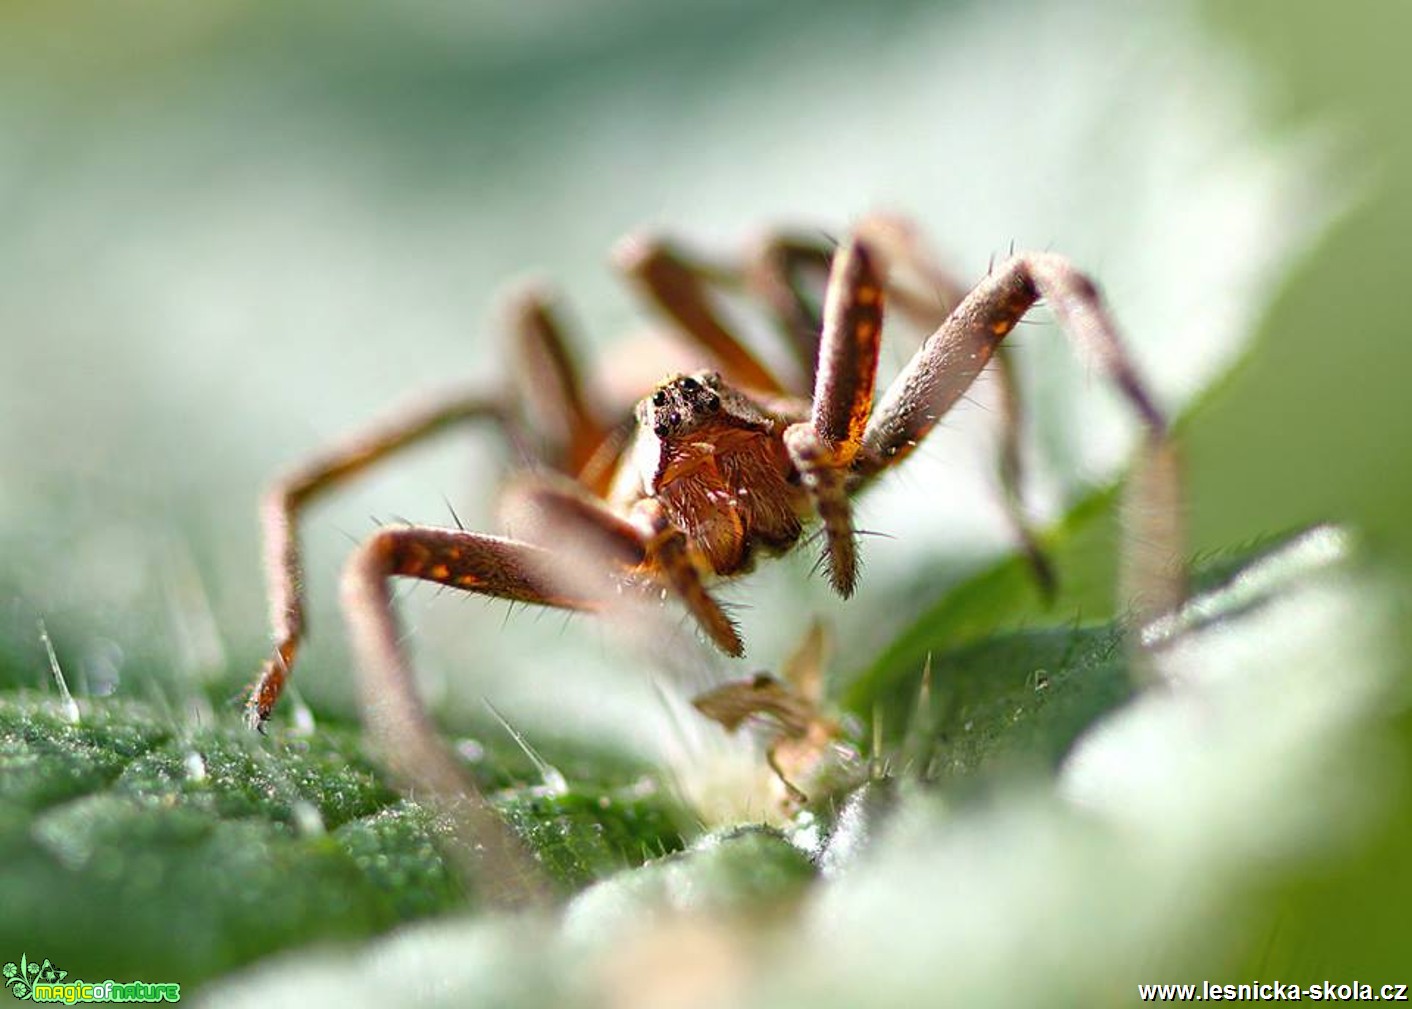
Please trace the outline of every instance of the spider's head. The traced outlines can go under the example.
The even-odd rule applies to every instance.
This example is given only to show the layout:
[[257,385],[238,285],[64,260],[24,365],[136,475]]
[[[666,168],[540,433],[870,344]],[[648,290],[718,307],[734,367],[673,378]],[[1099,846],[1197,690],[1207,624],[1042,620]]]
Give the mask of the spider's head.
[[660,384],[650,395],[639,402],[636,413],[638,423],[645,430],[651,431],[659,440],[669,440],[690,435],[704,425],[720,417],[723,409],[722,384],[720,376],[716,372],[703,371],[688,375],[678,375]]

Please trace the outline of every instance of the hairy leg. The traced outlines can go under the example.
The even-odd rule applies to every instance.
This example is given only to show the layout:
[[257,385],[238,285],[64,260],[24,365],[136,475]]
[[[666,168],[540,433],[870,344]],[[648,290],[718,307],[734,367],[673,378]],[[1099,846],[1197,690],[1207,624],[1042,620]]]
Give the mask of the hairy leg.
[[692,262],[663,240],[647,235],[633,235],[622,240],[613,252],[614,263],[643,295],[674,321],[687,336],[704,349],[717,361],[724,376],[733,384],[769,396],[785,395],[789,391],[770,370],[728,330],[711,301],[709,286],[724,284],[726,277],[716,275],[700,264]]
[[250,689],[245,707],[245,718],[253,728],[260,728],[271,714],[289,676],[307,626],[298,525],[300,514],[312,500],[401,450],[457,423],[488,418],[507,425],[505,410],[498,400],[462,394],[449,395],[418,403],[393,415],[389,420],[313,458],[286,474],[265,494],[261,507],[267,586],[275,650]]
[[360,706],[371,742],[385,766],[403,788],[449,812],[457,829],[457,861],[481,897],[503,907],[544,901],[549,887],[515,835],[498,816],[444,746],[417,692],[414,675],[402,646],[389,582],[395,577],[416,578],[483,595],[569,609],[593,608],[595,599],[568,595],[543,576],[543,550],[520,542],[463,531],[421,527],[397,527],[380,530],[351,557],[343,583],[344,610],[358,661]]
[[790,426],[785,433],[785,444],[824,525],[826,557],[832,586],[844,598],[852,594],[856,583],[857,553],[847,483],[849,469],[863,446],[872,406],[880,343],[884,290],[881,272],[868,248],[854,239],[843,246],[834,258],[827,291],[823,330],[810,420]]
[[1061,257],[1050,254],[1023,254],[999,266],[966,297],[927,341],[894,381],[873,413],[855,470],[865,478],[903,459],[967,390],[991,358],[999,344],[1036,302],[1044,297],[1081,355],[1113,380],[1149,431],[1165,437],[1166,423],[1130,361],[1093,283]]
[[507,312],[515,367],[512,372],[519,401],[528,412],[534,430],[544,438],[541,458],[552,467],[577,478],[591,466],[612,433],[588,392],[566,335],[565,326],[545,289],[526,284],[513,291],[507,299]]
[[722,651],[736,657],[745,649],[733,621],[707,589],[700,566],[693,557],[685,533],[671,524],[657,500],[640,500],[625,519],[571,487],[538,481],[515,490],[511,512],[516,527],[525,529],[528,538],[539,543],[556,545],[554,552],[542,555],[551,569],[545,575],[579,593],[601,590],[597,572],[607,569],[621,570],[628,577],[659,584],[680,600],[705,633]]
[[1164,503],[1137,509],[1137,522],[1127,525],[1124,552],[1129,578],[1123,591],[1134,603],[1135,615],[1141,620],[1169,610],[1183,599],[1185,588],[1177,557],[1182,549],[1179,475],[1166,420],[1138,374],[1093,283],[1064,258],[1043,252],[1014,256],[973,289],[925,343],[889,388],[872,414],[853,471],[864,481],[903,459],[971,385],[1006,336],[1039,299],[1044,298],[1080,355],[1114,382],[1145,428],[1144,460],[1129,488],[1134,500]]
[[[861,220],[856,233],[877,251],[886,265],[888,302],[890,309],[903,315],[929,333],[940,327],[966,294],[966,287],[936,259],[911,221],[902,217],[886,214],[873,214]],[[1024,469],[1020,438],[1024,418],[1012,362],[1005,344],[998,346],[990,364],[998,392],[1000,435],[996,462],[1001,494],[1001,503],[1018,545],[1032,571],[1042,596],[1051,601],[1057,590],[1057,575],[1024,511],[1022,490]]]

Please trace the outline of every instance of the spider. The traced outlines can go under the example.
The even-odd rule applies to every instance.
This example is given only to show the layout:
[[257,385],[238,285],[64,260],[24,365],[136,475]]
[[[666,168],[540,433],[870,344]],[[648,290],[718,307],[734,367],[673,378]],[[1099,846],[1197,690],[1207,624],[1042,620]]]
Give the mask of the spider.
[[[354,553],[345,570],[343,601],[359,664],[362,709],[394,775],[436,794],[463,792],[468,785],[436,739],[400,641],[389,585],[394,578],[422,579],[472,593],[566,609],[601,610],[625,585],[661,592],[679,599],[710,641],[730,657],[743,654],[743,641],[712,587],[801,544],[806,525],[819,522],[828,582],[844,598],[854,593],[860,563],[850,498],[904,459],[963,395],[1032,306],[1043,298],[1080,352],[1116,385],[1146,430],[1148,456],[1159,458],[1167,451],[1167,422],[1140,379],[1092,282],[1066,259],[1051,253],[1015,253],[967,291],[934,263],[905,220],[873,214],[838,245],[784,233],[765,239],[733,266],[714,267],[653,236],[629,237],[615,251],[617,266],[712,366],[670,375],[646,392],[627,416],[604,416],[582,381],[560,322],[544,293],[521,291],[510,307],[518,367],[507,391],[426,401],[283,476],[263,500],[262,515],[275,647],[248,696],[246,719],[263,727],[284,688],[306,627],[296,521],[312,499],[405,447],[460,421],[490,420],[531,460],[515,494],[527,534],[517,540],[460,529],[410,525],[381,528]],[[735,285],[757,298],[784,333],[800,378],[778,374],[731,333],[716,295]],[[886,302],[932,332],[879,397],[874,391]],[[1014,410],[1008,410],[999,468],[1010,500],[1019,478]],[[1017,520],[1022,543],[1042,584],[1053,581],[1034,536]]]

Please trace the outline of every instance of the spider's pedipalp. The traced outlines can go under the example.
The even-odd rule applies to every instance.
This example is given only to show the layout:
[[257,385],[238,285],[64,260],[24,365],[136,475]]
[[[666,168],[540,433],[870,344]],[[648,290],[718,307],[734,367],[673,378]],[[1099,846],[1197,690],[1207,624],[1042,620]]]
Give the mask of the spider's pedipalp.
[[631,516],[644,531],[649,558],[662,578],[718,648],[729,656],[738,657],[744,655],[744,645],[734,622],[707,589],[702,572],[695,559],[693,548],[686,534],[672,523],[662,505],[654,499],[648,498],[638,502]]

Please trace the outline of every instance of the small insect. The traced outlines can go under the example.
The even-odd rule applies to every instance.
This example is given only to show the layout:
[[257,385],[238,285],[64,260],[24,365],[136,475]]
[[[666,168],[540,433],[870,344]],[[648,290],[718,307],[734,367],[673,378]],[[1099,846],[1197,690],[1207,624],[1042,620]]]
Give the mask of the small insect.
[[[400,640],[389,587],[392,578],[417,578],[472,593],[566,609],[598,610],[632,589],[675,597],[722,653],[739,657],[745,648],[735,624],[715,596],[713,586],[751,570],[758,560],[797,548],[808,525],[820,526],[825,572],[841,597],[854,594],[859,565],[851,498],[907,457],[993,360],[1002,341],[1041,298],[1080,353],[1115,384],[1146,430],[1149,458],[1167,452],[1167,423],[1129,358],[1094,284],[1065,259],[1050,253],[1013,254],[968,291],[935,264],[907,222],[881,215],[864,218],[840,245],[796,235],[774,235],[726,267],[697,262],[669,242],[639,235],[620,244],[615,258],[621,270],[708,364],[657,381],[629,412],[605,408],[584,382],[548,297],[531,290],[516,297],[510,310],[517,363],[507,390],[426,401],[294,470],[276,483],[262,505],[275,646],[246,701],[247,722],[262,727],[287,683],[306,625],[296,521],[310,501],[373,464],[449,425],[482,419],[498,425],[526,462],[514,492],[523,537],[513,539],[457,528],[394,526],[378,530],[347,563],[343,600],[360,667],[363,711],[392,771],[421,789],[450,795],[467,785],[436,740]],[[755,298],[773,318],[793,357],[793,375],[769,367],[728,328],[718,295],[733,288]],[[886,304],[931,333],[880,396],[874,393]],[[999,472],[1012,497],[1019,480],[1015,411],[1007,409]],[[1042,583],[1053,580],[1035,539],[1017,518],[1020,540]]]

